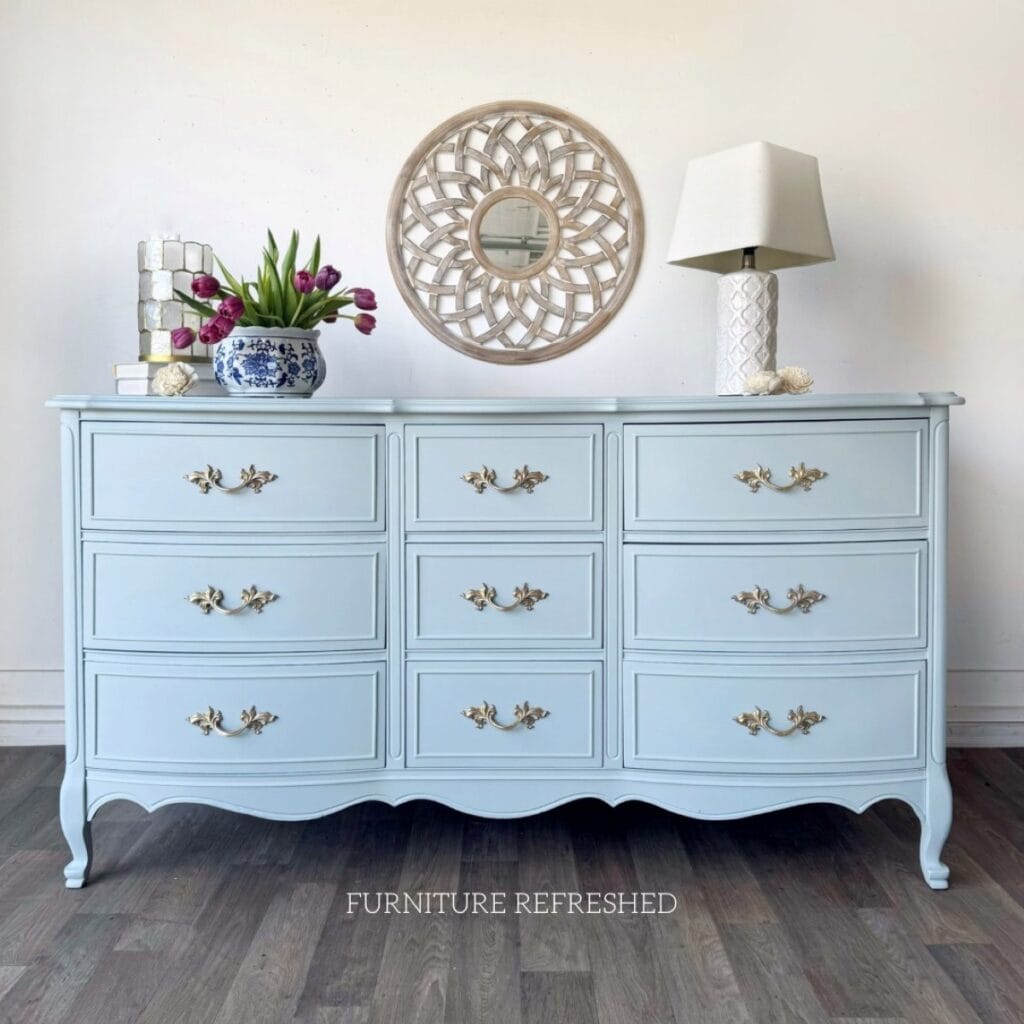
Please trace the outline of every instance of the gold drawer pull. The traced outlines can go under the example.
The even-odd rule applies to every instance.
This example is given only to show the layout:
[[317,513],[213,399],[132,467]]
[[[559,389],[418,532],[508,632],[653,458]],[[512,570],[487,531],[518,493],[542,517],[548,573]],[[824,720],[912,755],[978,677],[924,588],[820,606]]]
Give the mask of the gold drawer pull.
[[747,728],[750,734],[756,736],[761,729],[779,737],[785,737],[800,731],[805,735],[809,734],[811,727],[825,720],[825,716],[815,711],[805,711],[801,704],[794,710],[789,711],[787,717],[791,724],[789,728],[781,730],[774,728],[770,723],[771,716],[769,711],[756,707],[754,712],[744,712],[735,717],[734,721]]
[[226,487],[221,484],[222,476],[221,470],[208,465],[201,471],[193,471],[185,475],[186,480],[198,486],[201,493],[206,494],[213,488],[224,493],[236,493],[248,488],[256,493],[260,493],[264,485],[277,479],[276,474],[265,470],[256,470],[254,465],[240,470],[240,481],[236,486]]
[[536,603],[547,598],[549,594],[539,589],[531,588],[527,582],[513,590],[514,601],[506,606],[496,602],[496,589],[485,583],[478,588],[468,590],[461,595],[465,599],[473,603],[478,611],[482,611],[489,605],[503,612],[507,612],[521,606],[528,611],[532,611]]
[[207,587],[205,591],[194,592],[186,598],[189,602],[197,605],[204,614],[208,614],[212,610],[228,615],[235,615],[249,608],[260,615],[266,605],[277,599],[278,595],[272,592],[259,590],[254,585],[241,591],[241,605],[234,608],[226,608],[221,605],[224,596],[222,591],[211,586]]
[[802,461],[799,465],[791,467],[789,471],[790,483],[783,485],[778,485],[771,481],[771,470],[758,465],[752,470],[745,470],[735,474],[735,479],[748,485],[751,491],[756,493],[762,485],[774,491],[782,493],[800,487],[805,491],[810,491],[813,484],[827,476],[826,472],[816,468],[808,469]]
[[489,487],[500,493],[506,494],[521,489],[528,493],[532,493],[537,485],[549,479],[547,475],[540,471],[530,469],[525,465],[513,471],[513,482],[510,486],[502,487],[496,483],[496,471],[483,465],[479,471],[471,471],[464,474],[461,478],[476,489],[477,493],[482,494]]
[[775,607],[770,604],[770,592],[756,585],[751,592],[744,591],[733,595],[733,600],[746,606],[749,613],[754,614],[761,608],[776,614],[786,614],[798,608],[802,613],[808,613],[813,605],[825,599],[826,595],[814,590],[805,590],[803,585],[799,584],[796,588],[792,588],[786,592],[790,604],[784,607]]
[[198,712],[188,716],[188,723],[196,726],[202,731],[203,735],[209,735],[212,730],[221,736],[229,738],[236,737],[250,731],[257,735],[261,734],[264,726],[277,720],[279,716],[267,711],[257,712],[255,705],[240,712],[241,726],[234,730],[229,731],[222,728],[223,715],[220,710],[214,710],[211,705],[205,712]]
[[515,721],[508,724],[501,724],[496,720],[497,712],[495,706],[484,700],[481,705],[463,709],[462,715],[474,721],[477,728],[481,729],[488,724],[502,731],[512,731],[521,725],[532,730],[538,720],[548,717],[551,712],[539,707],[531,707],[528,701],[514,707],[514,712]]

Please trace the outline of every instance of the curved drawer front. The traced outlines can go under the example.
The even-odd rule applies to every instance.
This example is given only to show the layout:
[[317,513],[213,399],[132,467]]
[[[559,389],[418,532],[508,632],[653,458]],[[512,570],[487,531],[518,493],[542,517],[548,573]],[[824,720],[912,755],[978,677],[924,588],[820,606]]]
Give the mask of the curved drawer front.
[[926,522],[927,420],[892,420],[750,424],[627,426],[625,433],[625,530],[743,531],[922,527]]
[[926,645],[926,543],[918,541],[816,545],[625,545],[625,646],[635,649],[695,651],[838,651],[916,649]]
[[600,764],[599,727],[602,703],[601,664],[593,662],[533,662],[525,660],[514,662],[460,664],[412,663],[407,668],[408,765],[415,766],[537,767],[548,765]]
[[628,662],[625,667],[625,762],[627,767],[681,770],[757,772],[870,771],[913,768],[924,764],[925,667],[923,662],[847,665],[696,665]]
[[88,739],[87,762],[91,767],[178,771],[222,772],[359,769],[383,766],[384,663],[267,665],[227,661],[216,666],[206,659],[197,665],[142,657],[134,661],[86,659],[86,710],[94,724]]
[[507,647],[519,650],[533,648],[598,648],[602,644],[601,592],[601,545],[592,544],[518,544],[466,545],[417,544],[407,548],[407,644],[409,648],[458,648]]
[[372,427],[204,424],[106,424],[85,425],[83,436],[83,527],[105,529],[163,529],[177,531],[208,531],[269,530],[290,526],[311,530],[375,531],[384,529],[382,453],[383,428]]
[[86,647],[114,650],[225,652],[378,649],[384,646],[383,574],[385,557],[382,544],[325,545],[212,545],[157,543],[85,543],[84,548],[84,626]]
[[602,526],[602,465],[600,446],[601,426],[539,426],[489,423],[478,425],[408,427],[407,432],[407,527],[411,530],[599,530]]

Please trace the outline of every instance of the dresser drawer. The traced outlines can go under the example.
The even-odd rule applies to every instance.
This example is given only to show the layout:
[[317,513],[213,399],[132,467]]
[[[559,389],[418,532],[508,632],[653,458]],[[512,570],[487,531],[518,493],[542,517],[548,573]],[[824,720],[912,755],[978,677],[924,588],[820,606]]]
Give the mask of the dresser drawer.
[[409,648],[513,647],[519,650],[533,648],[599,648],[602,643],[602,619],[600,607],[602,592],[601,546],[596,544],[412,544],[407,548],[407,644]]
[[305,771],[383,767],[384,691],[384,663],[337,664],[290,661],[276,666],[252,659],[190,662],[155,658],[120,660],[93,657],[86,660],[86,706],[92,725],[87,740],[87,763],[92,767],[199,772]]
[[597,662],[533,662],[519,659],[513,663],[431,664],[414,662],[407,667],[408,765],[415,766],[540,767],[547,765],[591,765],[600,763],[599,726],[602,716],[602,667]]
[[872,771],[921,767],[924,763],[925,666],[923,662],[845,665],[807,664],[782,666],[763,664],[726,665],[626,662],[624,675],[625,759],[626,767],[705,771],[767,772]]
[[384,647],[383,575],[385,558],[383,544],[259,545],[87,542],[84,546],[84,644],[88,648],[186,652],[231,652],[376,649]]
[[625,545],[625,646],[634,649],[694,651],[837,651],[914,649],[926,645],[926,543],[917,541],[876,543],[745,545]]
[[601,427],[486,423],[477,425],[407,427],[407,528],[411,530],[597,530],[602,528],[602,488]]
[[926,522],[927,420],[888,420],[884,421],[773,422],[715,425],[671,425],[627,426],[625,432],[625,530],[743,531],[922,527]]
[[86,424],[83,429],[82,519],[84,528],[192,531],[262,531],[289,527],[310,530],[378,531],[384,529],[382,451],[383,428],[371,426],[292,426],[281,424],[235,426],[218,423],[116,424]]

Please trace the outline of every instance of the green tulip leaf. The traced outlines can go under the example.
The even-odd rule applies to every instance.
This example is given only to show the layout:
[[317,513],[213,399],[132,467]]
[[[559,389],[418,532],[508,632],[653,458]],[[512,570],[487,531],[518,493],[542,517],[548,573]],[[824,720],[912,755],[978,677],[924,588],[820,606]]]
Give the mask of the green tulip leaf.
[[293,230],[290,238],[289,245],[281,264],[280,273],[282,281],[286,279],[290,280],[294,274],[296,258],[299,241],[299,236],[298,232]]
[[278,275],[277,268],[272,262],[267,262],[267,278],[268,290],[267,313],[282,320],[283,325],[285,308],[284,293],[282,282]]
[[300,294],[297,301],[296,307],[289,320],[289,326],[297,326],[302,327],[300,320],[305,303],[308,297],[308,294]]
[[292,275],[285,277],[282,274],[281,285],[283,302],[282,303],[282,316],[289,323],[299,301],[299,295],[294,286]]
[[244,290],[242,286],[231,274],[220,259],[215,256],[215,261],[223,276],[227,282],[232,292],[239,298],[245,299]]
[[341,296],[323,297],[306,309],[305,319],[310,320],[314,323],[318,323],[327,316],[332,315],[352,301],[349,297]]
[[252,282],[246,282],[243,277],[242,285],[245,293],[243,297],[245,302],[247,311],[251,311],[259,315],[263,315],[263,302],[257,285]]
[[175,294],[181,301],[194,311],[199,313],[204,317],[215,317],[217,314],[215,309],[209,305],[198,301],[181,291],[176,289]]

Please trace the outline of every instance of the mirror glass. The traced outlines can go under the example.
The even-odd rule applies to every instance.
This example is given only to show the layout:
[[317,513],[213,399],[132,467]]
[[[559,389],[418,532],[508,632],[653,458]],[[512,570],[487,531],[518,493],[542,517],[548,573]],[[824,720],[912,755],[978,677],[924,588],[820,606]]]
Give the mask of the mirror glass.
[[543,258],[550,240],[551,226],[542,207],[528,198],[516,196],[500,199],[484,212],[479,224],[479,244],[489,261],[498,270],[518,271],[533,266]]

